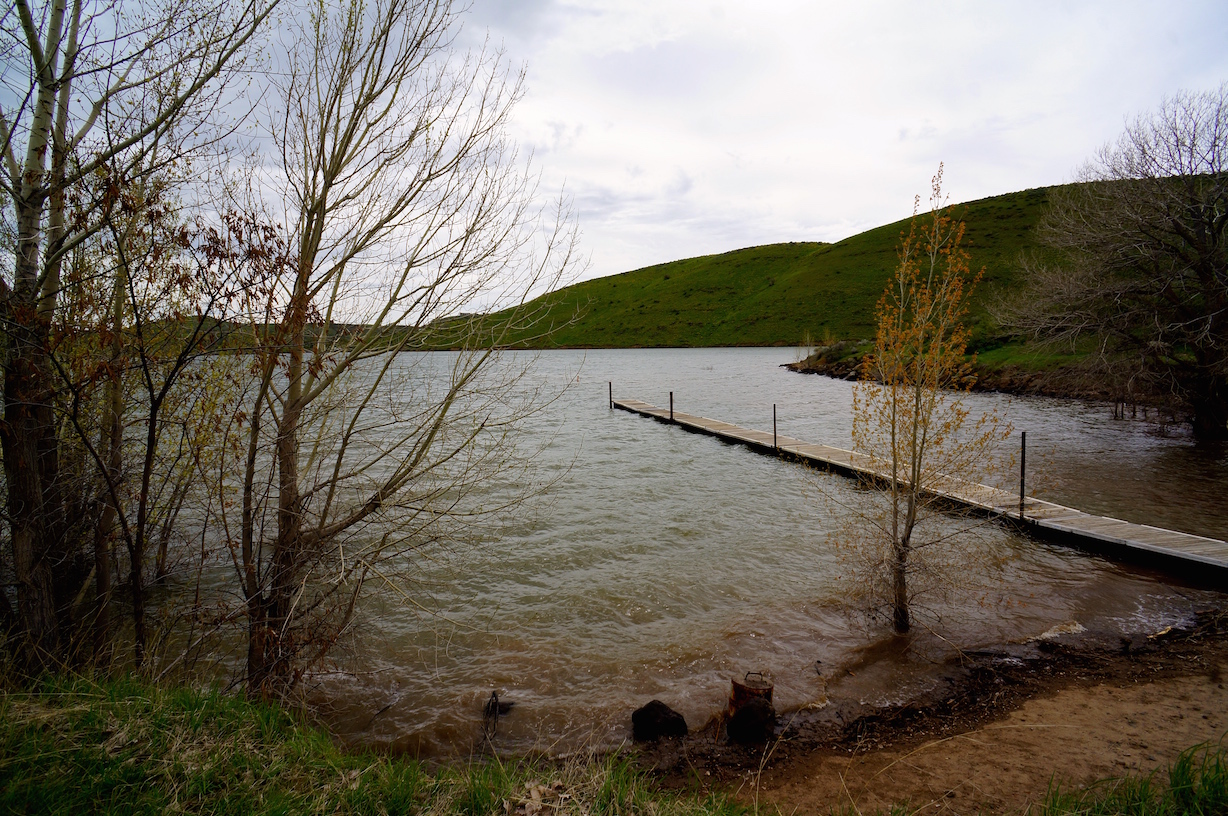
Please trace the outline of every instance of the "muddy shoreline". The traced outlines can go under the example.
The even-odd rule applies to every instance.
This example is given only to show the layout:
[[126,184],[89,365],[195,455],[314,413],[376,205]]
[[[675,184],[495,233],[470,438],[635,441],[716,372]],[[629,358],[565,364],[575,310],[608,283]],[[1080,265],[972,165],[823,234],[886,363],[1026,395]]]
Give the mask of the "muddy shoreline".
[[1228,610],[1221,605],[1201,607],[1192,625],[1124,638],[1095,630],[959,654],[947,661],[933,687],[902,704],[874,708],[840,695],[838,677],[831,681],[829,706],[780,714],[776,739],[766,745],[744,746],[728,743],[713,722],[682,740],[666,740],[638,747],[638,761],[671,787],[729,789],[751,774],[784,773],[816,754],[853,754],[905,748],[973,730],[1005,716],[1028,701],[1069,688],[1104,685],[1121,686],[1179,677],[1202,676],[1221,687],[1228,664]]
[[[972,368],[973,380],[971,390],[975,392],[1001,393],[1019,396],[1035,396],[1103,402],[1120,402],[1124,399],[1135,409],[1167,410],[1171,416],[1172,411],[1161,395],[1134,393],[1127,399],[1122,397],[1123,390],[1106,383],[1104,373],[1091,371],[1078,365],[1039,370],[1030,370],[1014,365],[992,367],[976,364]],[[821,350],[805,360],[781,365],[794,373],[821,375],[842,380],[857,380],[860,374],[862,354],[858,353],[848,356],[828,355]]]

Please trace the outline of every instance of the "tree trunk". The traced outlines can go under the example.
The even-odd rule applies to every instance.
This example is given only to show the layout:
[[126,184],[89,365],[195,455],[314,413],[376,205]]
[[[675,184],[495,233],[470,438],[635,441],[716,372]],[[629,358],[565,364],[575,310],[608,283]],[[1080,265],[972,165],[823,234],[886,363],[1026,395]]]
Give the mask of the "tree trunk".
[[122,452],[124,392],[122,375],[124,360],[123,329],[126,278],[121,267],[113,284],[112,295],[111,356],[103,420],[101,449],[106,451],[106,480],[108,489],[101,518],[94,534],[95,581],[94,662],[98,667],[109,664],[111,573],[111,554],[115,528],[119,515],[118,498],[111,491],[117,491],[122,474]]
[[1228,385],[1222,385],[1218,388],[1210,388],[1206,392],[1191,400],[1193,411],[1192,425],[1195,438],[1200,441],[1219,441],[1228,440]]
[[[46,172],[56,105],[55,74],[66,3],[55,2],[48,19],[45,43],[54,44],[37,67],[37,89],[18,193],[14,198],[17,233],[12,289],[3,305],[7,345],[4,363],[4,421],[0,425],[0,445],[3,451],[13,563],[18,587],[18,616],[27,647],[24,651],[26,668],[34,673],[52,668],[61,657],[62,635],[57,617],[54,568],[60,560],[56,536],[60,514],[54,502],[58,463],[58,449],[51,403],[53,379],[49,356],[49,308],[54,302],[54,292],[47,302],[41,301],[39,277],[42,255],[42,228],[48,194]],[[26,35],[37,42],[40,33],[28,29]]]
[[267,612],[257,553],[254,508],[255,465],[258,453],[263,403],[269,387],[275,360],[272,354],[263,364],[263,378],[252,407],[243,487],[241,543],[243,571],[243,585],[248,617],[248,648],[246,668],[247,693],[251,696],[258,696],[262,684],[265,670],[264,662]]
[[[95,531],[94,546],[95,586],[95,606],[93,659],[96,666],[105,667],[109,662],[111,579],[111,552],[118,515],[115,498],[108,489],[100,521]],[[107,474],[110,485],[117,489],[122,467],[122,388],[118,382],[118,372],[113,371],[104,418],[103,438],[104,448],[107,452]]]
[[291,612],[298,585],[302,552],[301,519],[301,499],[299,494],[297,462],[298,456],[297,430],[298,412],[291,407],[283,417],[276,445],[279,480],[278,532],[272,545],[273,549],[267,583],[260,592],[249,599],[249,641],[247,671],[248,694],[261,697],[278,696],[292,685],[293,653],[295,649],[292,627]]
[[57,474],[57,451],[51,400],[51,367],[48,358],[49,328],[37,308],[39,255],[39,222],[44,208],[32,205],[18,208],[18,245],[13,288],[5,305],[7,344],[4,365],[4,420],[0,427],[0,442],[3,452],[12,553],[18,592],[19,624],[29,647],[26,651],[26,668],[34,673],[51,667],[60,654],[61,636],[56,611],[53,566],[58,560],[54,540],[56,507],[48,505],[50,480]]
[[276,695],[286,692],[293,683],[293,657],[298,644],[294,643],[292,609],[302,568],[303,551],[302,528],[302,498],[300,493],[298,463],[299,453],[298,432],[301,413],[304,348],[304,328],[307,310],[307,280],[309,268],[299,267],[295,288],[283,326],[288,336],[287,387],[283,413],[277,421],[275,452],[278,479],[277,535],[274,541],[268,585],[261,592],[259,616],[262,629],[248,634],[257,638],[249,644],[248,687],[262,696]]
[[[1214,343],[1207,344],[1211,347],[1197,350],[1195,375],[1190,378],[1189,401],[1193,413],[1192,422],[1194,437],[1200,441],[1222,441],[1228,439],[1228,377],[1225,373],[1228,368],[1228,332],[1218,327]],[[1228,326],[1228,318],[1216,322],[1219,327]],[[1222,299],[1221,303],[1228,307],[1228,299]]]
[[4,374],[5,411],[0,431],[8,496],[7,506],[11,528],[11,543],[18,594],[18,613],[21,629],[28,645],[26,668],[34,673],[50,668],[60,655],[61,636],[56,611],[53,566],[58,559],[53,537],[55,526],[49,521],[56,508],[46,506],[44,477],[49,445],[55,442],[50,409],[45,366],[40,365],[42,356],[29,338],[30,332],[10,331]]
[[907,587],[907,566],[908,552],[907,545],[898,541],[893,548],[892,572],[893,584],[893,625],[896,632],[900,634],[908,633],[911,627]]

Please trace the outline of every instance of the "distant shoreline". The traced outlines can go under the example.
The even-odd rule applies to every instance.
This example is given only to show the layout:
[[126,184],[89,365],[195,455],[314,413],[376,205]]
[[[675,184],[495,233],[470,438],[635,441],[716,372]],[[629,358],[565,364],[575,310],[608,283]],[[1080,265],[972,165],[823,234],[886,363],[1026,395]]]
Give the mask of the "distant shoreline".
[[[994,366],[975,363],[973,367],[974,381],[970,389],[975,392],[1000,393],[1022,396],[1037,396],[1111,403],[1122,402],[1159,411],[1163,408],[1158,402],[1138,393],[1128,400],[1123,399],[1112,387],[1098,380],[1076,365],[1037,369],[1029,369],[1013,364]],[[863,355],[857,352],[846,356],[827,355],[821,349],[806,359],[781,365],[791,371],[804,374],[816,374],[842,380],[855,380],[858,376]]]

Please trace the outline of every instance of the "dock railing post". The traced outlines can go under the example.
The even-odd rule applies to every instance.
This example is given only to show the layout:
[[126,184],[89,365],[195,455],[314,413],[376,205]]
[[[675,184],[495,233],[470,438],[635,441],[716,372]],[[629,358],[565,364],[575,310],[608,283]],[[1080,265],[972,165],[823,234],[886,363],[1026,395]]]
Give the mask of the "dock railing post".
[[1021,431],[1021,438],[1020,482],[1019,505],[1019,516],[1020,520],[1024,520],[1025,502],[1026,459],[1026,431]]
[[671,423],[674,419],[674,404],[673,393],[672,390],[669,394],[669,416]]
[[777,415],[776,404],[773,404],[773,448],[778,450],[777,437]]
[[609,381],[609,407],[612,411],[613,406],[612,391],[612,381]]

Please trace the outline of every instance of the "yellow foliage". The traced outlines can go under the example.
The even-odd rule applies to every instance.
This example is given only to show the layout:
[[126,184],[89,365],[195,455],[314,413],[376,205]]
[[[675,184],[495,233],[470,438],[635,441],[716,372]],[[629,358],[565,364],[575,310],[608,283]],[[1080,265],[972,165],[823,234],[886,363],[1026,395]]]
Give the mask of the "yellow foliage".
[[[915,535],[933,489],[950,480],[979,481],[992,459],[995,446],[1010,433],[1010,428],[993,412],[973,419],[963,399],[973,383],[972,363],[966,356],[968,330],[965,324],[971,294],[982,274],[971,270],[968,250],[963,246],[964,226],[947,205],[941,194],[942,166],[932,180],[931,209],[920,217],[918,196],[908,234],[902,235],[897,268],[876,308],[877,328],[874,351],[864,361],[861,378],[854,388],[853,447],[871,458],[873,470],[879,473],[888,498],[881,517],[870,520],[857,538],[876,544],[882,555],[870,559],[887,580],[883,583],[897,632],[910,629],[910,575],[923,567],[916,560],[916,550],[931,543],[918,540]],[[950,545],[950,530],[938,539]]]

